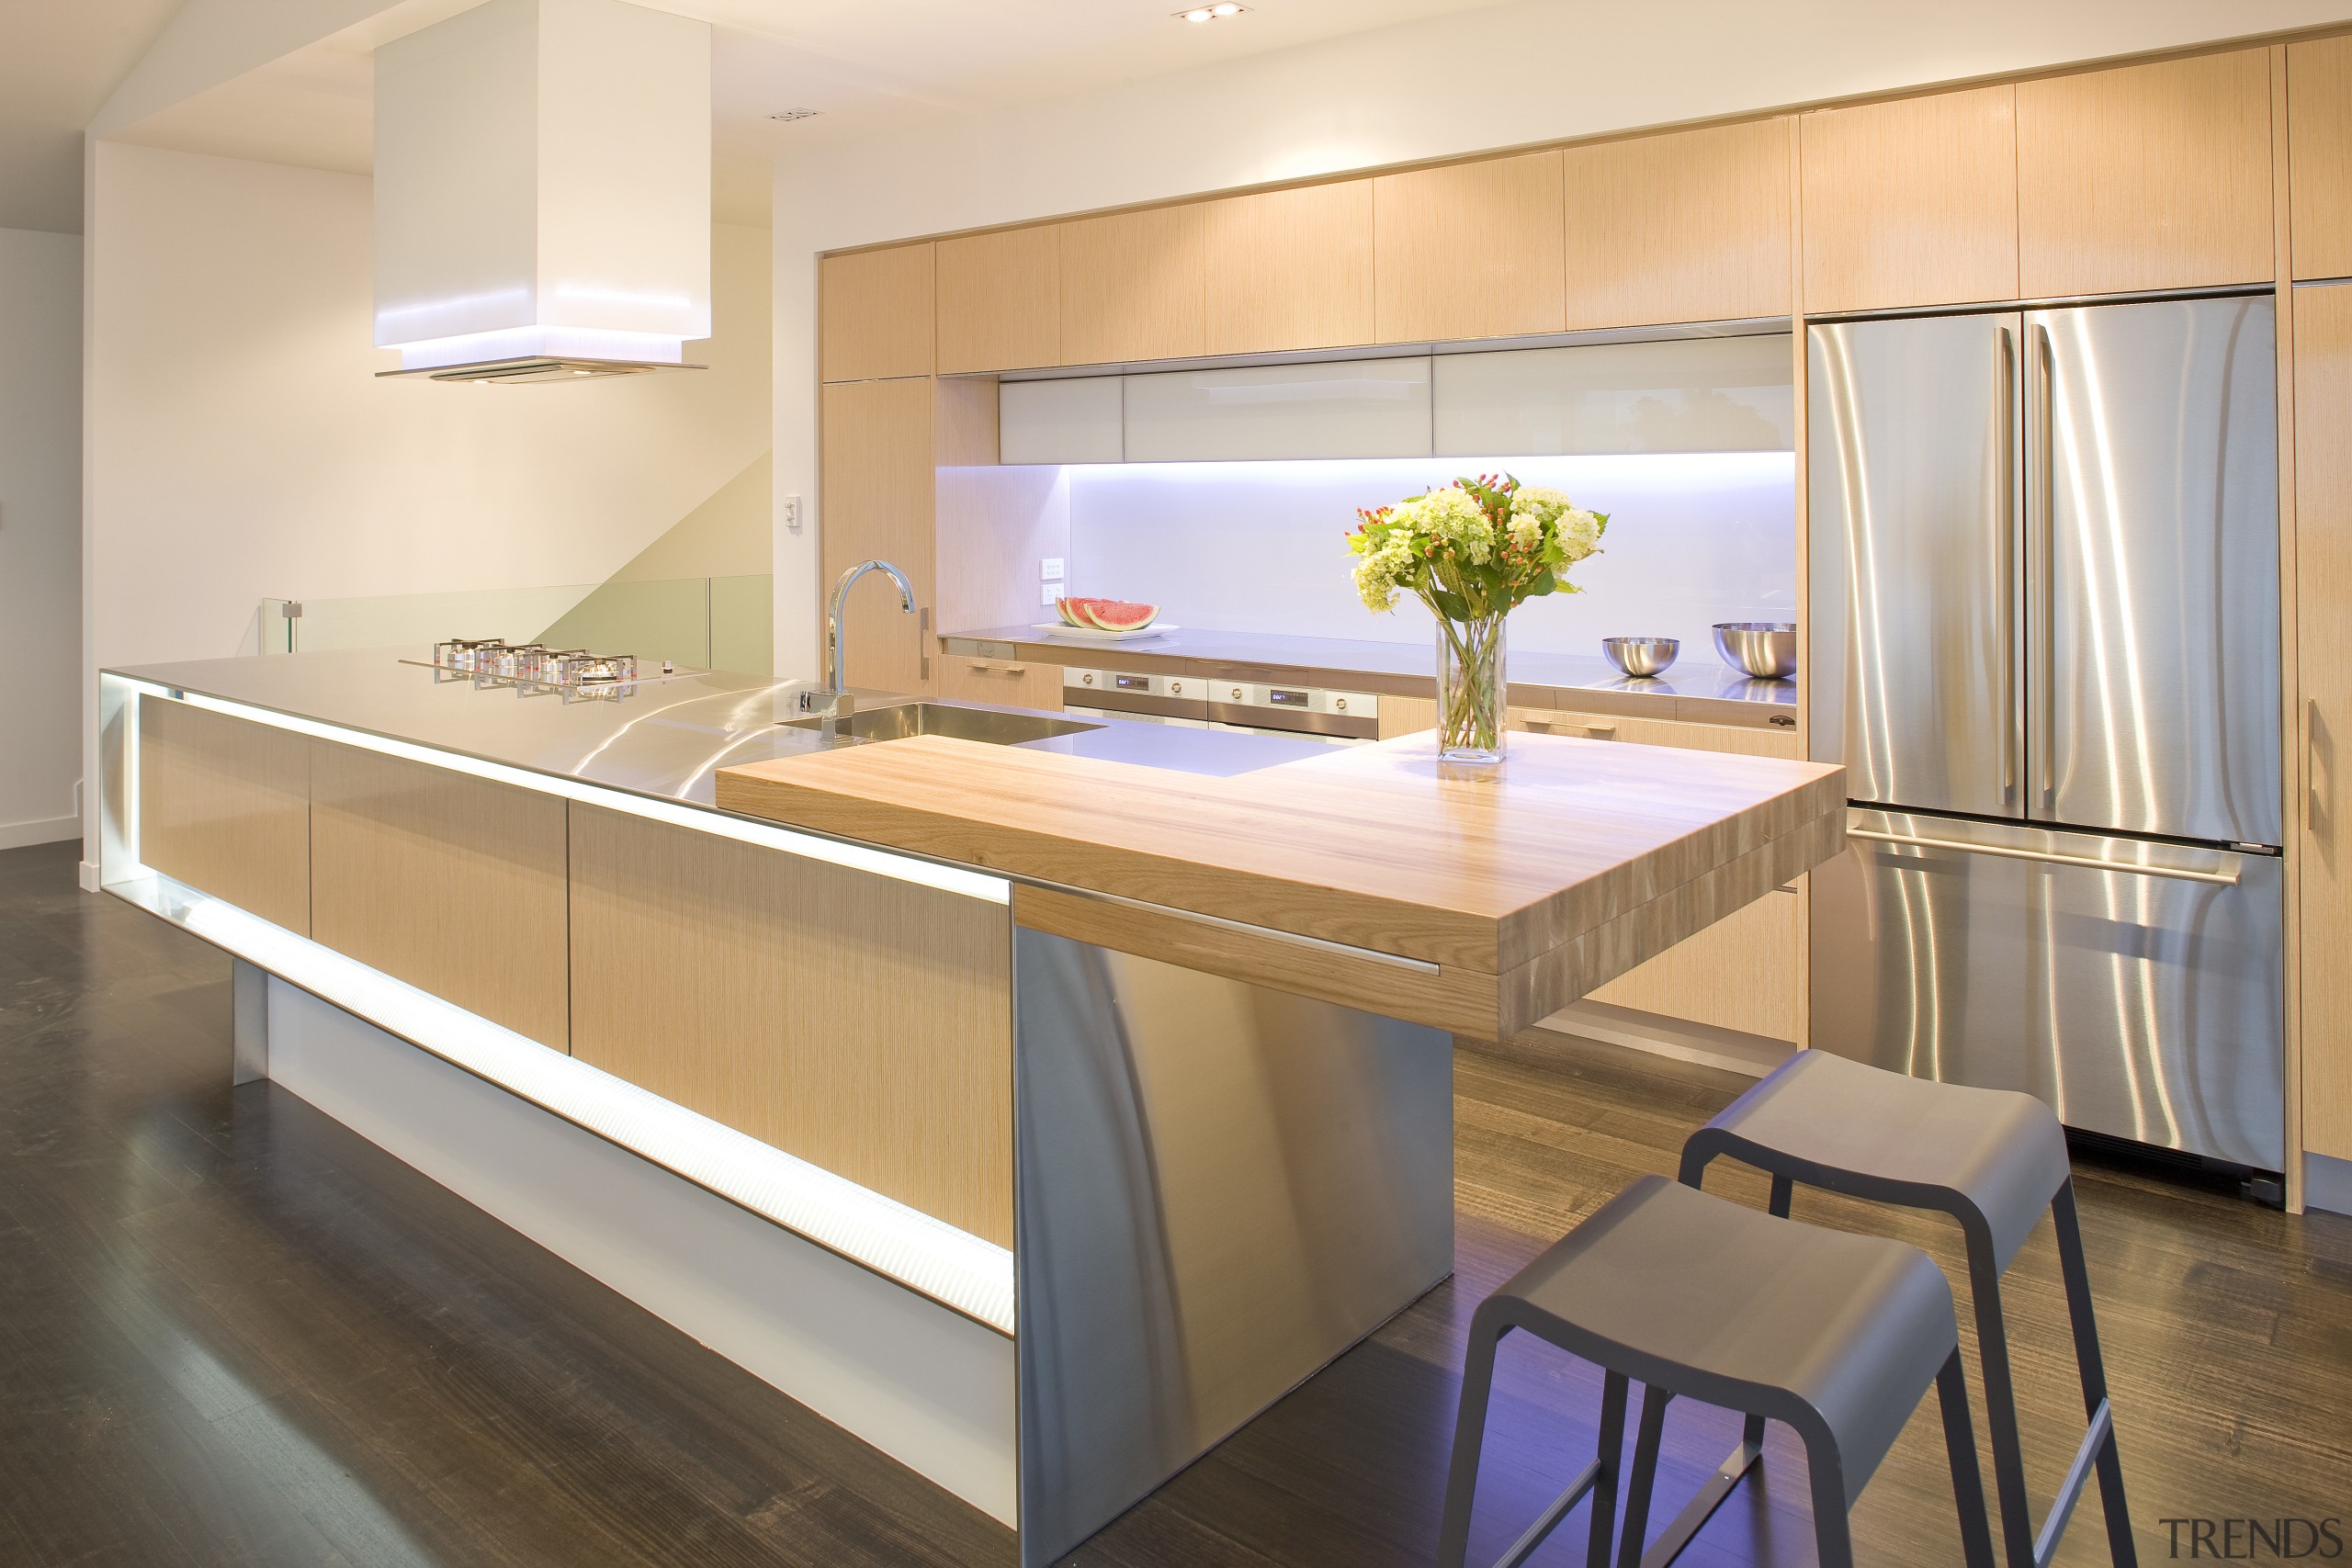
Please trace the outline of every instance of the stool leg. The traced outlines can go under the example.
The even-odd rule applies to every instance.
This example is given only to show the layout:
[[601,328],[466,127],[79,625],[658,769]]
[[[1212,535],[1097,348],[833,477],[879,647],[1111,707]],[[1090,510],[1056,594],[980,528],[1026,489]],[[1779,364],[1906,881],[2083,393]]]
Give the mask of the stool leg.
[[1619,1543],[1618,1568],[1640,1568],[1646,1533],[1648,1510],[1654,1489],[1666,1410],[1673,1395],[1657,1385],[1645,1385],[1633,1471],[1626,1486],[1624,1522]]
[[1500,1337],[1481,1313],[1474,1316],[1462,1387],[1438,1551],[1439,1568],[1463,1568],[1489,1402],[1497,1341]]
[[[2074,1192],[2070,1178],[2054,1197],[2052,1206],[2086,1414],[2097,1428],[2109,1397]],[[2098,1444],[2096,1463],[2110,1551],[2115,1568],[2137,1568],[2136,1546],[2133,1540],[2110,1414],[2107,1416],[2104,1438]]]
[[1625,1417],[1629,1392],[1628,1378],[1613,1371],[1607,1372],[1586,1562],[1588,1568],[1607,1568],[1622,1468]]
[[1995,1559],[1968,1406],[1964,1371],[1956,1347],[1936,1379],[1963,1548],[1963,1560],[1969,1568],[1993,1568]]
[[1992,1448],[2002,1537],[2008,1568],[2036,1568],[2033,1517],[2026,1486],[1999,1280],[2000,1268],[1991,1254],[1989,1239],[1971,1230],[1967,1241],[1973,1300],[1987,1404],[1988,1433]]
[[1806,1449],[1819,1568],[1854,1568],[1846,1492],[1839,1458],[1826,1438],[1807,1437]]

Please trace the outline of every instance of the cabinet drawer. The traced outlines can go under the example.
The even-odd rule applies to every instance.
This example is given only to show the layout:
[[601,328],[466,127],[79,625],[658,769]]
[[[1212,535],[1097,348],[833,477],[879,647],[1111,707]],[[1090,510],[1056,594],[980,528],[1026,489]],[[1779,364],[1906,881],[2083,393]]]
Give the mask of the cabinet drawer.
[[1049,711],[1061,711],[1064,706],[1060,666],[1047,663],[950,655],[937,660],[939,694],[943,698]]

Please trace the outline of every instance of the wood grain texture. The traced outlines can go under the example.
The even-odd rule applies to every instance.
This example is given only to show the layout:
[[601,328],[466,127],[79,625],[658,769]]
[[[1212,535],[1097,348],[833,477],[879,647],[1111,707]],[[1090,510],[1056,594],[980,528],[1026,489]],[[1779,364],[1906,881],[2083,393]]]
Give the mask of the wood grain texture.
[[1374,338],[1372,181],[1356,178],[1205,202],[1207,354],[1251,353],[1368,344]]
[[1060,666],[1019,660],[942,654],[938,661],[938,691],[943,698],[1050,712],[1060,712],[1065,706]]
[[262,724],[142,693],[140,698],[139,810],[140,860],[154,870],[299,934],[311,934],[309,743],[304,738]]
[[917,1209],[1008,1247],[1013,1243],[1010,918],[1005,907],[582,805],[571,822],[574,1053],[582,1059]]
[[2287,97],[2293,276],[2300,279],[2352,276],[2352,35],[2289,44]]
[[2025,298],[2266,282],[2273,276],[2270,85],[2267,52],[2259,48],[2023,82],[2017,86],[2020,288]]
[[1074,366],[1195,356],[1205,353],[1206,222],[1201,204],[1194,203],[1069,221],[1061,224],[1060,363]]
[[[909,574],[921,607],[935,604],[935,503],[933,441],[933,382],[925,378],[827,385],[822,394],[820,615],[842,571],[869,558],[893,561]],[[842,658],[848,682],[854,685],[910,693],[927,691],[928,663],[920,617],[902,613],[898,591],[885,574],[870,573],[853,590],[843,612]]]
[[1809,313],[2008,299],[2018,297],[2016,87],[2007,85],[1811,112],[1801,117],[1804,309]]
[[1385,740],[1433,729],[1437,723],[1437,705],[1433,699],[1384,694],[1380,698],[1378,719],[1378,739]]
[[328,947],[558,1050],[568,1049],[568,976],[566,971],[566,801],[558,797],[370,751],[319,740],[311,756],[312,937]]
[[[1843,770],[1822,765],[1529,737],[1516,744],[1506,772],[1441,770],[1427,737],[1350,749],[1225,779],[927,737],[720,770],[718,800],[723,807],[975,865],[1495,976],[1498,1020],[1531,1022],[1723,914],[1812,865],[1823,854],[1815,822],[1842,808]],[[1762,886],[1720,874],[1741,861],[1778,868]]]
[[1792,310],[1790,243],[1792,223],[1788,120],[1775,118],[1568,147],[1562,154],[1565,181],[1566,328],[1578,329],[1785,315]]
[[[1800,1040],[1804,925],[1803,895],[1774,893],[1748,903],[1589,993],[1591,1000],[1791,1042]],[[1805,747],[1797,731],[1695,724],[1589,713],[1534,710],[1513,712],[1514,724],[1534,730],[1631,743],[1801,760]]]
[[2301,966],[2303,1146],[2338,1158],[2352,1159],[2352,968],[2342,958],[2352,947],[2352,668],[2341,652],[2352,632],[2352,286],[2325,286],[2294,289],[2296,619],[2301,635],[2298,669],[2304,706],[2295,731],[2302,736],[2306,773],[2299,850],[2301,949],[2312,959]]
[[936,249],[937,370],[940,375],[1050,367],[1060,362],[1061,238],[1059,226],[1048,225],[939,241]]
[[821,378],[827,382],[930,375],[933,367],[934,247],[927,242],[821,258],[820,277]]
[[1554,151],[1378,176],[1373,181],[1376,341],[1389,343],[1476,338],[1563,330],[1566,308],[1565,196],[1562,154]]

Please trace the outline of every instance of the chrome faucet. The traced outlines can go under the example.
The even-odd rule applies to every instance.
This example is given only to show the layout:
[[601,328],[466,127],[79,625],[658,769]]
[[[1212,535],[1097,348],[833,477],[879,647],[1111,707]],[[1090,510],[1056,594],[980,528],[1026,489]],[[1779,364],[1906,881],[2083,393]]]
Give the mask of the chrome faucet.
[[853,703],[845,692],[841,644],[841,621],[847,592],[865,573],[879,570],[888,574],[900,591],[902,613],[913,615],[917,608],[911,583],[906,573],[896,565],[882,559],[868,559],[846,570],[838,581],[830,603],[827,622],[826,661],[826,684],[831,705],[829,716],[837,718],[849,716]]

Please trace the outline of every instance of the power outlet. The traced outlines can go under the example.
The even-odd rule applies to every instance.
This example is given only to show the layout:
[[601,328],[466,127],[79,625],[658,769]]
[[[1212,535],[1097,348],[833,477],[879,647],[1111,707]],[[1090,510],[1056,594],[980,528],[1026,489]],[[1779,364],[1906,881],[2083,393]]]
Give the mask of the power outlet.
[[1050,582],[1063,581],[1066,576],[1063,558],[1044,558],[1041,561],[1040,581]]
[[787,532],[797,535],[803,530],[801,496],[796,495],[786,495],[782,501],[784,521]]
[[1040,605],[1046,607],[1051,607],[1063,593],[1065,587],[1063,582],[1057,580],[1044,582],[1041,586]]

